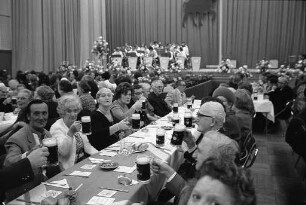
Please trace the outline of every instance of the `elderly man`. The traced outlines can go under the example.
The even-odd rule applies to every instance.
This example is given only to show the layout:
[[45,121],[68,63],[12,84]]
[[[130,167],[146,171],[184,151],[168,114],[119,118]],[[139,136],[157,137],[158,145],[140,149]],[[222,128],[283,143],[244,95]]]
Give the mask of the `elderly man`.
[[170,112],[171,112],[171,109],[165,101],[162,96],[163,88],[164,86],[161,80],[156,80],[152,82],[152,88],[153,92],[150,93],[148,97],[148,99],[149,103],[153,106],[154,110],[154,113],[158,116],[162,117],[166,115]]
[[[46,125],[48,117],[48,108],[47,104],[40,100],[37,99],[30,102],[27,106],[25,111],[26,117],[26,125],[8,139],[5,145],[7,153],[7,156],[4,163],[4,167],[9,166],[28,156],[34,150],[41,146],[42,139],[46,138],[51,137],[50,133],[44,129]],[[23,185],[15,189],[10,192],[12,195],[9,194],[8,198],[13,198],[31,189],[39,184],[46,179],[42,172],[42,168],[33,169],[34,175],[34,179],[30,182]]]
[[[233,140],[226,136],[216,131],[209,131],[205,133],[205,134],[202,140],[198,146],[198,148],[193,154],[197,161],[195,166],[195,170],[199,170],[206,159],[210,157],[213,157],[217,159],[226,157],[228,161],[234,162],[238,153],[239,148],[237,143]],[[164,162],[154,159],[152,166],[153,171],[157,174],[161,174],[165,175],[167,179],[167,183],[166,185],[167,189],[171,191],[175,196],[179,196],[186,184],[186,181],[178,174],[169,165]],[[194,176],[190,176],[190,178],[194,178]]]
[[270,92],[269,94],[269,98],[272,102],[274,106],[274,111],[276,114],[278,119],[287,120],[290,116],[290,109],[286,110],[280,114],[278,116],[277,114],[281,112],[286,107],[286,103],[292,101],[293,99],[293,93],[292,89],[288,86],[288,81],[286,77],[279,77],[278,79],[278,83],[277,87],[274,92]]

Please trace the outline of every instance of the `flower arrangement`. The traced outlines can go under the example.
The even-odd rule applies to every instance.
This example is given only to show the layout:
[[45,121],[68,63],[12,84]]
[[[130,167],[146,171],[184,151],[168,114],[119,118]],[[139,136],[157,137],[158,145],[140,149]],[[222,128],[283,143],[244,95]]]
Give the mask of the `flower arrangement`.
[[258,69],[260,73],[264,73],[265,72],[270,68],[271,68],[270,62],[267,60],[264,59],[259,61],[258,62],[256,65],[256,69]]
[[97,56],[99,58],[108,54],[109,50],[108,46],[108,42],[102,37],[104,36],[100,36],[99,35],[98,40],[94,41],[94,44],[92,48],[91,52]]
[[243,65],[243,66],[238,68],[238,70],[234,73],[239,73],[245,77],[248,78],[253,77],[253,76],[248,70],[248,66],[247,65]]
[[224,73],[230,73],[231,71],[234,67],[231,63],[231,60],[229,59],[223,59],[219,65],[217,69],[217,72]]
[[57,72],[62,72],[71,71],[77,67],[69,63],[69,61],[63,61],[59,66],[57,70]]

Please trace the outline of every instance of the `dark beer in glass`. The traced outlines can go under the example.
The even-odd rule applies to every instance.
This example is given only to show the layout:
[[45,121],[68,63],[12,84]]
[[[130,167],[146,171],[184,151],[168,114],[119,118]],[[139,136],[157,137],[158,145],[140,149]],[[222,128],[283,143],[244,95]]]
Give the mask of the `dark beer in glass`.
[[174,128],[173,134],[171,140],[171,144],[177,146],[181,146],[182,144],[183,138],[184,136],[185,126],[180,124],[176,124]]
[[156,137],[156,145],[157,147],[161,147],[164,146],[165,142],[165,130],[161,128],[159,128],[158,130],[157,128]]
[[174,127],[177,123],[178,125],[180,121],[180,118],[178,114],[173,114],[172,119],[172,123]]
[[188,110],[187,110],[184,115],[184,124],[187,128],[191,128],[192,126],[192,113]]
[[146,183],[150,182],[151,173],[150,168],[150,158],[147,156],[137,156],[136,160],[137,170],[138,172],[137,177],[138,181],[140,181]]
[[53,166],[58,165],[58,147],[57,143],[56,138],[46,138],[42,140],[42,142],[43,146],[47,147],[49,152],[49,156],[47,158],[47,166]]
[[90,135],[92,134],[91,127],[91,120],[90,116],[83,116],[82,118],[81,116],[82,128],[82,132],[86,135]]
[[173,106],[173,113],[178,113],[178,103],[174,103]]
[[140,114],[132,114],[132,129],[140,129]]

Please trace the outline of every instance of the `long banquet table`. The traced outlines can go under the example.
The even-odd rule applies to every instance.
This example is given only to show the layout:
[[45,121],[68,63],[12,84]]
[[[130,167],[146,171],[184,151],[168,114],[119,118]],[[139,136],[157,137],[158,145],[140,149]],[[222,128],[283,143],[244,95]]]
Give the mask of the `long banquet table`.
[[[97,196],[100,191],[103,190],[98,187],[114,188],[125,189],[129,191],[128,193],[121,192],[117,192],[113,197],[118,204],[127,204],[144,201],[145,202],[156,199],[160,190],[164,185],[166,180],[163,175],[152,175],[150,183],[146,184],[140,183],[130,186],[124,186],[119,184],[117,178],[118,176],[124,174],[113,171],[105,171],[100,168],[98,163],[92,170],[85,170],[81,168],[84,164],[92,165],[91,161],[88,158],[48,180],[48,182],[65,179],[67,180],[69,187],[74,189],[80,185],[83,184],[78,191],[78,198],[81,204],[86,204],[93,196]],[[140,153],[134,153],[127,156],[125,155],[117,155],[113,157],[101,156],[100,153],[91,156],[92,158],[107,159],[117,162],[121,166],[127,166],[131,167],[135,166],[136,156],[139,155],[148,155],[168,162],[168,164],[176,170],[183,160],[183,152],[170,144],[170,140],[172,135],[173,130],[166,131],[165,142],[165,146],[162,148],[155,148],[156,136],[157,127],[171,125],[166,116],[156,121],[156,124],[146,126],[147,131],[146,133],[144,128],[132,134],[123,140],[128,143],[143,142],[147,142],[149,146],[146,152]],[[63,192],[56,198],[63,198],[63,193],[66,189],[41,184],[7,204],[15,205],[28,203],[19,201],[18,199],[35,202],[40,202],[45,198],[47,190],[53,190]],[[73,176],[64,176],[78,170],[79,171],[88,171],[92,172],[88,178]],[[179,108],[180,123],[183,123],[184,107]],[[131,174],[127,174],[134,180],[137,180],[137,170],[135,170]],[[115,144],[110,146],[120,145],[120,141]],[[192,132],[196,132],[194,128],[192,128]]]

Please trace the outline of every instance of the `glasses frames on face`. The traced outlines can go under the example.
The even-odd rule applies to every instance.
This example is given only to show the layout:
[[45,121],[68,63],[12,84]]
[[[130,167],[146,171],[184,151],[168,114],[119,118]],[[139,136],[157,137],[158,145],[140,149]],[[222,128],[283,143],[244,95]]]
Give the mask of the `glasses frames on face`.
[[204,117],[215,118],[213,116],[205,115],[198,112],[197,115],[197,117]]

